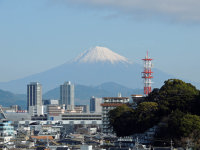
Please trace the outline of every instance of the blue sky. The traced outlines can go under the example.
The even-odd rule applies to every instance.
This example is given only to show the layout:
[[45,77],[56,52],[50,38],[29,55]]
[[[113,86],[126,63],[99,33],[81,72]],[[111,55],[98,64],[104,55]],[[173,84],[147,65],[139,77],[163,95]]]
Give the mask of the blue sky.
[[145,56],[147,50],[149,50],[150,56],[154,58],[154,66],[162,70],[179,78],[183,78],[194,81],[199,81],[200,65],[198,62],[200,54],[200,2],[196,0],[192,0],[188,1],[184,0],[147,0],[88,0],[22,0],[18,1],[12,0],[0,0],[0,71],[0,81],[8,81],[24,77],[36,73],[44,71],[64,63],[72,59],[85,50],[95,46],[104,46],[128,58],[134,62],[141,63],[141,59]]

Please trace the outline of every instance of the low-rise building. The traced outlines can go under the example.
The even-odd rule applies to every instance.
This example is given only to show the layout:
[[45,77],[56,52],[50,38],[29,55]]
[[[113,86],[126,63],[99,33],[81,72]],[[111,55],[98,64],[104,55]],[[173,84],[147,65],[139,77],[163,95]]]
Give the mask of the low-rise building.
[[6,120],[1,120],[0,123],[0,140],[2,143],[0,144],[3,144],[9,142],[11,138],[13,138],[15,134],[14,127],[10,124],[13,122]]
[[80,150],[92,150],[92,145],[81,145]]
[[143,100],[144,102],[145,96],[144,95],[136,94],[135,95],[131,95],[133,103],[133,104],[137,105],[137,104],[142,102]]
[[65,112],[65,108],[58,105],[48,105],[47,108],[48,120],[58,120],[62,119],[60,118],[61,114],[63,114]]
[[79,121],[86,121],[90,120],[95,121],[101,121],[102,119],[102,115],[99,113],[79,113],[81,114],[75,113],[64,113],[66,114],[62,114],[62,118],[63,122],[64,120]]
[[75,105],[75,107],[78,107],[83,109],[82,112],[83,113],[89,113],[89,106],[87,105]]

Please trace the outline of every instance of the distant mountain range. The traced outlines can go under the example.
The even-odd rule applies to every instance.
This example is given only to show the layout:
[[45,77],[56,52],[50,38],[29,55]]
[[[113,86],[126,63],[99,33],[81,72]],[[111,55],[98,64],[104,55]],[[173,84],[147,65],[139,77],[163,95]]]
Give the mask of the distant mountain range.
[[0,90],[0,105],[5,106],[3,107],[7,107],[13,105],[19,105],[23,107],[24,109],[26,106],[26,95],[24,94],[14,94],[8,91]]
[[[43,95],[43,99],[59,99],[59,85],[63,84],[66,81],[70,81],[75,84],[75,104],[89,104],[89,100],[91,96],[100,97],[112,96],[116,96],[120,91],[122,95],[128,97],[132,94],[142,94],[143,84],[141,77],[141,73],[143,69],[143,66],[136,63],[133,63],[125,57],[118,54],[105,47],[96,47],[91,49],[84,52],[77,57],[73,60],[64,64],[46,71],[36,74],[20,79],[7,82],[1,82],[0,85],[0,94],[0,104],[4,106],[8,106],[16,104],[21,105],[26,109],[26,94],[27,84],[31,82],[40,82],[42,85]],[[153,68],[153,81],[154,83],[152,87],[155,88],[160,88],[164,83],[164,81],[174,77],[157,69]],[[198,88],[200,85],[199,83],[190,82]],[[23,93],[21,94],[12,94],[14,93]]]
[[[118,93],[120,93],[123,95],[121,96],[129,97],[133,94],[143,94],[143,90],[141,89],[134,89],[128,88],[119,84],[113,83],[115,82],[107,82],[109,83],[105,83],[98,86],[92,87],[93,86],[75,85],[75,103],[78,104],[89,104],[89,101],[92,96],[97,97],[107,97],[112,96],[110,97],[118,96]],[[54,89],[49,91],[43,95],[43,98],[46,99],[52,98],[55,99],[59,99],[60,90],[59,87],[58,87]]]
[[[75,104],[89,104],[89,98],[93,96],[98,97],[117,96],[119,92],[123,95],[122,96],[130,97],[132,93],[133,94],[142,94],[144,90],[140,89],[134,89],[128,88],[119,84],[117,84],[113,82],[108,82],[95,87],[82,85],[75,85]],[[6,106],[15,105],[17,105],[15,104],[22,106],[25,110],[26,106],[26,95],[24,94],[14,94],[10,92],[6,91],[0,90],[0,105]],[[49,91],[44,94],[43,95],[43,99],[59,99],[59,95],[60,91],[59,92],[59,87]]]
[[[141,73],[143,69],[143,66],[136,63],[133,63],[126,58],[114,52],[107,48],[103,47],[96,47],[91,49],[84,52],[77,57],[73,60],[64,64],[46,71],[39,73],[20,79],[7,82],[0,82],[0,89],[4,89],[16,93],[26,93],[26,85],[31,82],[40,82],[43,87],[43,91],[46,92],[57,87],[62,84],[66,81],[71,81],[72,83],[85,85],[89,86],[90,85],[95,86],[103,83],[110,82],[114,82],[129,88],[135,89],[139,88],[143,88],[143,82],[141,78]],[[153,83],[154,81],[153,87],[158,87],[162,86],[164,81],[170,78],[174,78],[174,77],[159,70],[154,68],[153,70],[154,74],[152,75],[154,76]]]

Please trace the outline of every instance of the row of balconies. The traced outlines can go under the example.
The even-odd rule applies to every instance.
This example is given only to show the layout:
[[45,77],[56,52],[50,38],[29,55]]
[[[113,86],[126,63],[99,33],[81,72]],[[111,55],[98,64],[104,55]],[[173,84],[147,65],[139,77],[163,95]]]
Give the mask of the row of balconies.
[[126,99],[121,100],[117,99],[107,99],[109,100],[104,100],[104,103],[126,103],[130,101]]
[[88,118],[62,118],[62,120],[103,120],[100,118],[92,118],[94,119]]

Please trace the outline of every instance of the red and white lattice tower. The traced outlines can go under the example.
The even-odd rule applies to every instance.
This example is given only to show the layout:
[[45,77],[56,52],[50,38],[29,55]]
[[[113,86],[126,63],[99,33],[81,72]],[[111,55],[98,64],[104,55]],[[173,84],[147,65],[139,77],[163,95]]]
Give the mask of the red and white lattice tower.
[[142,77],[144,80],[144,95],[148,96],[147,95],[152,91],[151,85],[152,83],[151,79],[154,77],[152,75],[153,73],[151,69],[152,69],[152,61],[151,63],[152,59],[150,57],[149,59],[148,52],[147,50],[147,54],[145,58],[146,59],[142,59],[144,62],[144,71],[142,73]]

